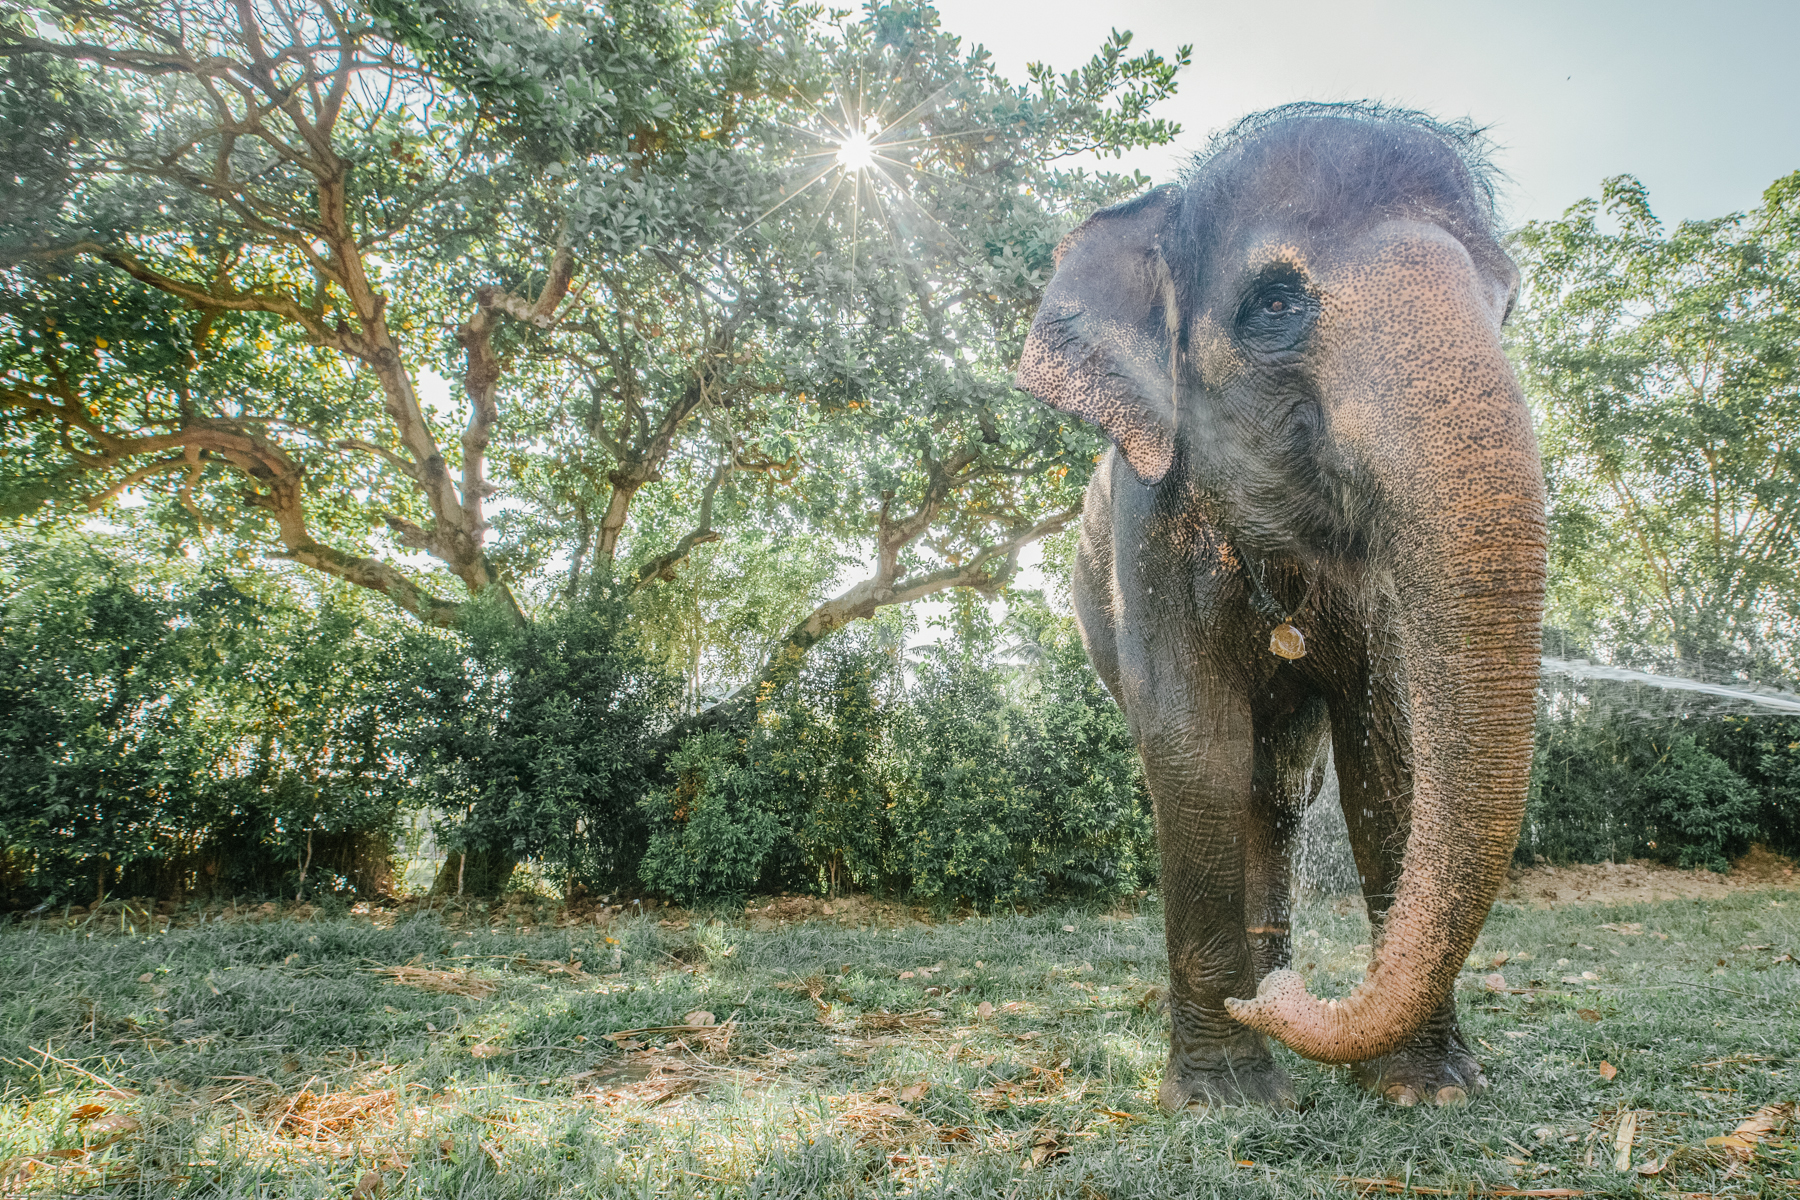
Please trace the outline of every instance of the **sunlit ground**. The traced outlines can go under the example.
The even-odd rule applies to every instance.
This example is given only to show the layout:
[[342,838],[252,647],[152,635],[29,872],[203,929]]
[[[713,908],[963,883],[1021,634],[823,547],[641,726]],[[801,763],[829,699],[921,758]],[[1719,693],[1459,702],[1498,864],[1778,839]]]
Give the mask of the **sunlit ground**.
[[[216,920],[146,935],[143,915],[105,912],[0,934],[0,1051],[7,1059],[0,1117],[0,1175],[6,1195],[187,1196],[956,1196],[1039,1197],[1422,1195],[1781,1195],[1800,1187],[1790,1135],[1799,1013],[1800,892],[1772,890],[1628,907],[1498,908],[1459,985],[1465,1019],[1495,1090],[1462,1110],[1400,1109],[1365,1097],[1341,1073],[1283,1055],[1304,1096],[1300,1112],[1161,1116],[1151,1103],[1165,1048],[1163,940],[1155,914],[1054,913],[878,928],[865,905],[831,919],[751,929],[740,919],[659,923],[655,915],[561,928],[530,913],[286,918]],[[1296,963],[1328,991],[1353,982],[1368,935],[1358,905],[1317,901],[1299,913]]]

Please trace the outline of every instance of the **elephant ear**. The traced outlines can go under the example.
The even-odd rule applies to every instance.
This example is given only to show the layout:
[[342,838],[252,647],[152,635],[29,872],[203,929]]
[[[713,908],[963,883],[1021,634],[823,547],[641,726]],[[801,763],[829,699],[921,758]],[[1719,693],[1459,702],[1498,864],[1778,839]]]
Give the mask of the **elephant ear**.
[[1146,484],[1160,483],[1174,461],[1176,415],[1176,350],[1180,319],[1175,283],[1162,248],[1174,234],[1181,197],[1178,187],[1167,186],[1095,214],[1064,239],[1056,254],[1057,267],[1022,352],[1016,384],[1051,406],[1099,426],[1118,447],[1137,476]]

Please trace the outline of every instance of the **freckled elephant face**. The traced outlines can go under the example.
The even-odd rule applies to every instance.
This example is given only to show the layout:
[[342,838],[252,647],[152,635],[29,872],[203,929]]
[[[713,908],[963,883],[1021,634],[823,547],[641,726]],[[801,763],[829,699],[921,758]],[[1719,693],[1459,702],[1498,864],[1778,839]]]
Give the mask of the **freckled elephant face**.
[[[1186,185],[1162,188],[1090,219],[1059,248],[1059,267],[1020,365],[1020,386],[1107,431],[1141,481],[1158,483],[1181,457],[1187,481],[1237,515],[1241,536],[1303,551],[1303,541],[1363,537],[1384,469],[1405,469],[1393,455],[1409,405],[1451,406],[1469,387],[1489,388],[1497,365],[1516,396],[1494,333],[1510,307],[1519,276],[1492,235],[1487,197],[1454,147],[1428,131],[1326,115],[1272,125],[1213,154]],[[1463,351],[1462,363],[1445,362],[1445,351]],[[1438,379],[1416,377],[1428,362]]]
[[[1390,1055],[1432,1024],[1502,878],[1522,816],[1535,688],[1545,544],[1541,471],[1529,416],[1499,341],[1519,276],[1496,241],[1474,133],[1365,106],[1298,106],[1249,119],[1192,168],[1186,180],[1096,214],[1067,238],[1019,367],[1019,384],[1049,404],[1100,427],[1117,447],[1090,490],[1074,592],[1092,657],[1132,723],[1156,797],[1165,863],[1194,873],[1196,935],[1170,914],[1172,969],[1190,972],[1193,1036],[1222,1045],[1248,1028],[1274,1034],[1312,1057],[1359,1063]],[[1365,982],[1345,1001],[1322,1007],[1289,972],[1257,969],[1265,990],[1250,1002],[1227,935],[1206,923],[1258,900],[1219,884],[1262,869],[1217,835],[1221,812],[1258,812],[1284,789],[1273,745],[1307,746],[1329,736],[1343,781],[1379,782],[1383,797],[1358,808],[1371,824],[1364,881],[1382,929]]]

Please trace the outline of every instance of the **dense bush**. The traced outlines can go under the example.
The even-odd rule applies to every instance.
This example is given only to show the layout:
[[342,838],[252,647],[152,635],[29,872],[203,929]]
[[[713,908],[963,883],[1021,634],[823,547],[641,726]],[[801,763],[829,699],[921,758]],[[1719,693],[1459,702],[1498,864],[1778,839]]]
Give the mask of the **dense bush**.
[[1682,866],[1704,865],[1721,870],[1754,841],[1795,850],[1800,814],[1800,721],[1769,716],[1647,715],[1628,706],[1610,707],[1581,688],[1546,686],[1525,826],[1517,855],[1521,861],[1590,862],[1644,856]]
[[1016,618],[1028,664],[1003,691],[999,669],[974,657],[950,653],[921,664],[904,721],[902,779],[894,812],[890,867],[915,896],[980,904],[1037,902],[1051,896],[1105,896],[1132,890],[1149,874],[1154,836],[1136,753],[1122,716],[1098,683],[1070,622],[1027,608],[1029,622]]
[[653,826],[643,880],[683,901],[741,895],[755,887],[833,891],[853,886],[929,902],[987,907],[1069,896],[1101,897],[1130,891],[1152,878],[1154,857],[1148,802],[1123,720],[1088,665],[1071,622],[1028,603],[1015,604],[1012,626],[1022,667],[994,662],[992,629],[958,639],[915,662],[913,683],[905,683],[898,639],[873,629],[845,633],[816,653],[803,672],[764,703],[756,727],[735,744],[710,734],[684,745],[676,786],[656,793],[644,806]]
[[458,635],[414,629],[405,638],[406,667],[396,685],[410,696],[408,708],[429,718],[416,721],[404,744],[414,786],[443,817],[441,841],[483,866],[479,876],[457,880],[472,893],[492,893],[505,884],[516,860],[535,859],[559,882],[608,887],[633,882],[646,845],[646,827],[639,803],[651,787],[659,736],[667,730],[676,712],[680,682],[640,652],[627,603],[602,579],[576,600],[525,625],[515,619],[501,596],[474,600]]
[[648,886],[684,902],[740,896],[753,889],[763,876],[771,851],[783,830],[775,812],[779,800],[770,792],[774,777],[759,764],[747,764],[724,735],[711,730],[688,739],[669,761],[674,786],[654,791],[641,802],[652,831],[638,873]]
[[374,888],[386,881],[388,843],[405,790],[393,753],[386,687],[391,631],[352,597],[305,603],[177,555],[134,556],[122,542],[93,535],[82,539],[9,542],[0,559],[0,827],[13,899],[87,900],[122,889],[131,894],[294,891],[301,886]]

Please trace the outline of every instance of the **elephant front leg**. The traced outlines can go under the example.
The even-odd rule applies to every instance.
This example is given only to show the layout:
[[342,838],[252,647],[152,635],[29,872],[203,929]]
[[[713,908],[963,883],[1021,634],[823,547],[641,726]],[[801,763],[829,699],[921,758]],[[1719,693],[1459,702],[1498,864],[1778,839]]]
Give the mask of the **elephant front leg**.
[[[1398,889],[1408,825],[1411,777],[1408,749],[1395,703],[1383,704],[1378,690],[1364,693],[1373,698],[1362,712],[1348,715],[1333,713],[1333,735],[1341,801],[1369,916],[1377,935]],[[1489,1086],[1485,1076],[1460,1031],[1453,992],[1397,1052],[1352,1066],[1353,1076],[1362,1087],[1401,1105],[1461,1103]]]
[[1167,738],[1141,739],[1149,786],[1156,805],[1170,971],[1171,1049],[1158,1100],[1165,1110],[1251,1103],[1287,1107],[1296,1103],[1292,1081],[1276,1063],[1264,1037],[1238,1023],[1225,1010],[1224,999],[1254,992],[1255,965],[1246,931],[1246,815],[1250,801],[1251,750],[1247,716],[1238,722],[1229,710]]

